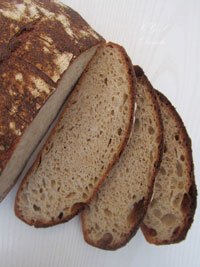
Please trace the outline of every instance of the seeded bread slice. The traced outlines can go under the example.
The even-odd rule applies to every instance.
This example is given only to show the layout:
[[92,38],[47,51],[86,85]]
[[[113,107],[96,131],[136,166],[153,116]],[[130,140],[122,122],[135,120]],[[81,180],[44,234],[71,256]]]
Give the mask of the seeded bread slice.
[[85,241],[94,246],[103,249],[114,250],[125,245],[136,232],[145,215],[149,203],[152,195],[154,179],[161,160],[162,148],[162,123],[159,108],[153,89],[141,68],[135,67],[137,82],[137,94],[136,99],[137,107],[134,130],[122,155],[112,170],[97,194],[88,207],[82,212],[82,224]]
[[131,62],[123,48],[115,44],[110,43],[101,47],[93,58],[84,74],[66,103],[66,108],[58,124],[50,138],[44,147],[33,167],[22,183],[19,189],[16,197],[15,208],[16,215],[25,222],[36,227],[45,227],[64,222],[76,215],[91,199],[93,195],[107,175],[113,164],[117,160],[125,145],[129,137],[132,125],[135,96],[135,89],[136,83],[133,68]]
[[176,243],[184,240],[189,229],[193,221],[196,205],[196,199],[197,193],[194,178],[191,142],[183,123],[178,113],[166,97],[156,90],[156,92],[158,101],[160,106],[164,128],[164,152],[161,166],[155,181],[154,192],[152,200],[141,228],[145,237],[148,242],[156,244],[167,244]]

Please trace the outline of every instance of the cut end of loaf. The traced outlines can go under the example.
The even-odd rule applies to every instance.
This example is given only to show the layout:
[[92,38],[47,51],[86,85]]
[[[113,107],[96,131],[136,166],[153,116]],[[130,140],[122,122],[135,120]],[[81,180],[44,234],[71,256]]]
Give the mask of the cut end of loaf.
[[99,48],[99,49],[67,101],[65,110],[62,115],[59,122],[35,164],[27,176],[23,181],[18,191],[15,204],[15,211],[17,216],[27,223],[37,227],[54,225],[68,220],[81,211],[84,205],[88,203],[100,185],[106,177],[108,172],[114,163],[118,158],[128,139],[133,121],[133,113],[135,98],[135,83],[133,71],[131,63],[123,48],[114,44],[110,43]]
[[[1,66],[0,71],[0,115],[1,113],[0,123],[0,202],[4,198],[15,183],[22,172],[26,170],[25,165],[29,161],[34,150],[46,133],[56,117],[70,91],[87,65],[91,58],[90,53],[100,44],[105,40],[94,31],[78,13],[58,1],[18,0],[4,0],[0,2],[0,23],[1,27],[0,42],[0,62]],[[62,89],[62,82],[66,84]]]

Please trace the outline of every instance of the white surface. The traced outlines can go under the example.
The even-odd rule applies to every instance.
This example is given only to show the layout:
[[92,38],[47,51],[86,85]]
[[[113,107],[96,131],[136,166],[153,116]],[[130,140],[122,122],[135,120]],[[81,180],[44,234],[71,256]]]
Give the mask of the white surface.
[[[170,1],[160,0],[122,0],[68,0],[64,2],[76,10],[100,33],[107,39],[122,44],[127,50],[134,63],[142,66],[153,85],[165,93],[175,106],[183,119],[193,142],[193,151],[197,186],[200,192],[200,159],[199,155],[200,143],[200,114],[199,110],[200,102],[200,33],[200,0],[174,0]],[[33,229],[16,218],[13,211],[14,198],[17,186],[0,205],[0,267],[132,267],[154,267],[158,266],[167,267],[200,267],[200,209],[198,205],[195,218],[191,229],[188,234],[186,241],[176,245],[157,247],[146,243],[140,231],[124,248],[114,252],[102,251],[89,246],[85,243],[82,236],[80,222],[78,217],[65,224],[46,229]]]

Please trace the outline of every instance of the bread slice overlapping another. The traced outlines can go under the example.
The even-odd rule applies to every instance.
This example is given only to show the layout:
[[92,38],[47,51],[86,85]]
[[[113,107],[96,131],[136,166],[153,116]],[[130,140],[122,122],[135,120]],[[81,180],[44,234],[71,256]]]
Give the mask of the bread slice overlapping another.
[[153,190],[154,181],[162,156],[162,122],[159,108],[154,91],[147,78],[140,67],[136,66],[135,69],[137,80],[137,97],[136,95],[137,108],[135,118],[135,124],[127,146],[126,147],[119,160],[112,169],[104,183],[101,187],[92,201],[85,209],[82,214],[82,224],[85,241],[94,246],[103,249],[114,250],[125,245],[136,232],[146,213],[147,208],[151,198]]
[[185,239],[187,233],[192,223],[196,207],[196,200],[197,194],[194,176],[191,142],[183,123],[178,113],[166,97],[156,90],[157,97],[161,111],[164,129],[164,151],[160,169],[156,177],[155,182],[153,198],[149,207],[145,218],[141,228],[147,241],[154,244],[170,244],[179,242]]
[[132,126],[134,109],[136,80],[131,62],[123,48],[113,43],[108,43],[99,48],[74,90],[67,101],[65,109],[58,123],[35,163],[20,185],[16,198],[15,205],[15,212],[18,217],[25,222],[36,227],[46,227],[67,221],[78,213],[89,202],[96,191],[107,175],[114,163],[119,157],[128,140]]

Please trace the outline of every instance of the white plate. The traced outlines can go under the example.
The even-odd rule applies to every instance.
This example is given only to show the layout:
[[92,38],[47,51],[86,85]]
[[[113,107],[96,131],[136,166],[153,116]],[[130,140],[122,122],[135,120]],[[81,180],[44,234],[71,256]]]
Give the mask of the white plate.
[[[196,0],[185,1],[174,0],[170,1],[162,0],[122,0],[68,0],[64,2],[76,10],[101,34],[107,39],[123,44],[134,63],[142,66],[153,85],[166,94],[175,106],[183,119],[193,142],[193,151],[196,175],[196,181],[199,189],[200,183],[200,80],[200,1]],[[146,243],[140,231],[124,248],[114,252],[101,251],[86,244],[83,239],[79,216],[67,223],[46,229],[35,229],[23,223],[14,216],[13,208],[14,198],[16,191],[17,186],[0,205],[0,267],[135,267],[155,267],[159,266],[166,267],[172,266],[177,267],[200,267],[200,207],[197,208],[195,220],[185,242],[176,245],[157,247]]]

